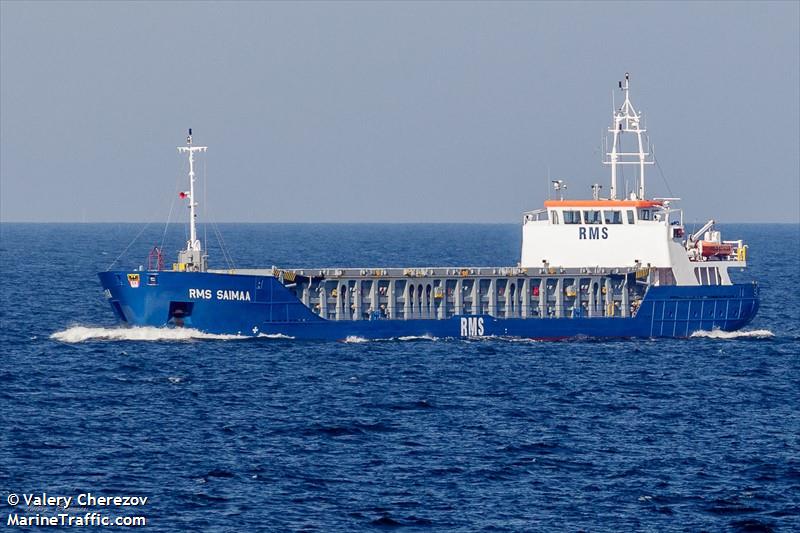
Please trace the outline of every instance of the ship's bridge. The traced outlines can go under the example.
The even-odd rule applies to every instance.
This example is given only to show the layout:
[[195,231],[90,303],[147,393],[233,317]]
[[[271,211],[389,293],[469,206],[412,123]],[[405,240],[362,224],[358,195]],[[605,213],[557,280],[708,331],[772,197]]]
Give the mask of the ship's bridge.
[[540,267],[544,264],[566,267],[617,267],[637,264],[664,267],[672,266],[670,244],[674,244],[674,251],[686,256],[681,240],[685,237],[681,210],[671,208],[669,200],[620,200],[598,199],[594,200],[550,200],[545,202],[545,208],[525,213],[523,221],[523,242],[521,258],[521,267]]
[[[593,184],[592,200],[570,200],[563,198],[566,185],[562,180],[551,181],[559,199],[545,201],[544,209],[524,213],[520,268],[558,267],[587,269],[631,267],[652,269],[656,283],[686,285],[711,284],[730,284],[729,267],[745,267],[746,247],[741,241],[721,241],[720,231],[714,231],[713,219],[692,235],[685,235],[682,210],[673,207],[678,198],[647,198],[645,191],[645,171],[654,161],[642,114],[635,109],[630,98],[630,76],[626,73],[624,81],[619,81],[619,88],[624,94],[624,102],[614,111],[607,137],[604,164],[610,166],[609,198],[600,198],[601,185]],[[626,166],[634,169],[635,186],[629,195],[619,197],[618,180]],[[623,144],[623,137],[634,140],[633,144]]]
[[680,224],[680,210],[674,209],[669,209],[669,201],[665,200],[549,200],[545,202],[545,209],[526,213],[526,220],[536,218],[539,213],[546,212],[549,220],[556,225],[561,223],[576,225],[580,224],[591,225],[601,224],[606,225],[618,225],[622,224],[633,225],[640,223],[658,222],[672,214],[678,214],[677,219],[672,220],[676,224]]

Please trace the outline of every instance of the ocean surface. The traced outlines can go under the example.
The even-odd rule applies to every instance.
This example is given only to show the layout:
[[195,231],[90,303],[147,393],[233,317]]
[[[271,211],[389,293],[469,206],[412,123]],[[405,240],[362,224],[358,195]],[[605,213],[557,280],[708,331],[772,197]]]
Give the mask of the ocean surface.
[[[760,281],[762,301],[759,314],[746,331],[733,334],[706,332],[685,340],[578,340],[554,342],[430,339],[331,343],[207,336],[189,331],[117,328],[95,275],[121,256],[115,266],[146,266],[148,249],[162,242],[170,262],[185,237],[185,226],[118,224],[1,224],[0,241],[0,518],[6,527],[8,513],[55,515],[55,509],[7,505],[10,494],[147,496],[147,505],[127,508],[88,508],[109,515],[143,515],[149,531],[723,531],[800,531],[800,225],[722,225],[723,238],[744,238],[749,244],[750,269],[738,277]],[[206,232],[212,267],[226,267],[225,255],[238,267],[513,265],[518,261],[520,234],[518,225],[222,225],[218,227],[228,254],[223,254],[214,227]]]

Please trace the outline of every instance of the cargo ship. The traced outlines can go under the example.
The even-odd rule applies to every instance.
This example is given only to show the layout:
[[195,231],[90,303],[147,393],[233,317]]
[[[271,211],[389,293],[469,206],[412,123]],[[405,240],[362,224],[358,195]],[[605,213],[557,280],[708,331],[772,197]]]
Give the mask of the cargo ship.
[[[730,271],[747,267],[747,245],[741,240],[723,240],[712,219],[692,234],[686,230],[678,198],[646,198],[645,171],[654,162],[641,115],[630,100],[630,76],[618,83],[625,100],[614,112],[607,136],[604,162],[610,169],[610,186],[604,198],[601,185],[593,184],[591,199],[565,199],[566,184],[560,180],[552,181],[553,192],[542,208],[522,214],[522,243],[519,263],[513,266],[436,266],[421,268],[358,267],[211,269],[196,227],[195,156],[208,148],[193,145],[191,128],[185,145],[177,149],[188,156],[188,190],[179,194],[189,207],[189,238],[173,264],[165,268],[161,250],[155,249],[147,268],[105,271],[98,274],[105,295],[119,323],[130,326],[183,327],[210,333],[329,340],[423,337],[448,338],[507,337],[534,339],[664,337],[687,337],[699,330],[738,330],[753,320],[759,305],[757,282],[732,283]],[[624,165],[637,170],[634,190],[620,193],[618,181]],[[623,150],[622,137],[628,138],[636,149]]]

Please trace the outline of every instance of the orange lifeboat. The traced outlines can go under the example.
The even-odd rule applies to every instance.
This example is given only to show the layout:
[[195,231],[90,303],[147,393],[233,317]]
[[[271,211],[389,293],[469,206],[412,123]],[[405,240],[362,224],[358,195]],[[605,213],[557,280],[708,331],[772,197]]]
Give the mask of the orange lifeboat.
[[721,257],[733,255],[733,244],[718,243],[709,241],[699,241],[699,247],[703,257],[710,257],[717,256]]

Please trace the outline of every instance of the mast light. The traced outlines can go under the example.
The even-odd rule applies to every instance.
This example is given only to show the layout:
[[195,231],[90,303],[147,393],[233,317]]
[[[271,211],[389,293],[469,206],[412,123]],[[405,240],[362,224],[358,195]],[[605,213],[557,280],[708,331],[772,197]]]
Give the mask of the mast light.
[[555,191],[559,192],[559,200],[563,200],[563,191],[567,189],[567,186],[564,180],[552,180],[553,187]]

